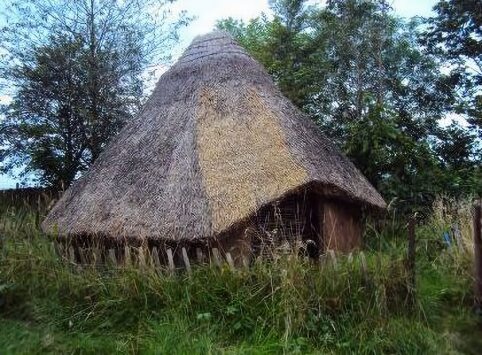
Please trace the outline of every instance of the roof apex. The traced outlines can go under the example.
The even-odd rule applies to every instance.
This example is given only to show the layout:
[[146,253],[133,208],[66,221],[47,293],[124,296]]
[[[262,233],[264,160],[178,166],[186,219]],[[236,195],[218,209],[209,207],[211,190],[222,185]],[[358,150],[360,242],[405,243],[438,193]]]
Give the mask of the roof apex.
[[195,37],[191,44],[187,48],[179,59],[178,63],[187,63],[208,57],[220,55],[232,54],[236,54],[248,56],[247,52],[238,44],[228,32],[216,30],[209,33]]

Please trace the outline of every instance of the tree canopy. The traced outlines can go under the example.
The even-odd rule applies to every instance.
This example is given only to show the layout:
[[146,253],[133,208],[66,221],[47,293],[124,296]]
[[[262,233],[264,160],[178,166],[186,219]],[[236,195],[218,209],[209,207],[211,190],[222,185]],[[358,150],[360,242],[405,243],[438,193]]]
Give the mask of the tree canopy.
[[448,82],[458,93],[456,111],[469,115],[469,121],[482,136],[482,3],[477,0],[440,0],[434,8],[437,15],[427,20],[428,29],[423,34],[421,41],[426,47],[427,51],[435,56],[440,62],[445,63],[450,73]]
[[21,1],[13,0],[6,3],[4,15],[6,23],[0,32],[1,48],[0,80],[7,83],[14,100],[2,110],[6,118],[0,122],[0,159],[3,171],[8,171],[17,166],[25,167],[24,173],[35,173],[44,185],[67,186],[84,170],[94,162],[106,144],[137,111],[142,100],[146,73],[149,66],[165,63],[168,58],[168,50],[177,40],[178,30],[190,20],[183,12],[174,18],[168,16],[168,5],[173,1],[147,0],[89,0],[71,1],[59,0]]
[[396,17],[387,0],[330,0],[325,7],[310,6],[307,0],[274,0],[270,2],[274,17],[263,15],[247,23],[231,18],[220,21],[217,26],[232,33],[247,50],[262,63],[284,93],[319,125],[325,133],[337,143],[387,199],[396,199],[401,206],[429,206],[437,194],[465,195],[481,192],[480,144],[472,133],[455,123],[447,127],[441,123],[448,114],[457,112],[458,92],[451,83],[453,77],[444,74],[441,62],[419,44],[424,35],[424,22],[417,18],[409,21]]
[[[440,0],[434,9],[435,17],[406,19],[397,17],[387,0],[328,0],[323,7],[306,0],[270,0],[272,15],[263,14],[247,23],[233,18],[221,20],[216,26],[228,31],[264,66],[284,94],[313,120],[354,162],[386,199],[404,210],[429,207],[437,194],[459,197],[482,193],[481,92],[481,6],[478,0]],[[105,145],[136,112],[141,104],[146,77],[150,65],[163,63],[169,48],[176,41],[179,28],[190,21],[184,12],[173,18],[168,11],[171,0],[82,0],[73,2],[62,0],[8,0],[3,15],[7,19],[0,33],[0,84],[7,83],[12,90],[13,101],[1,109],[5,117],[0,123],[0,159],[2,171],[9,171],[16,166],[26,166],[25,172],[35,172],[43,185],[68,185],[93,163]]]

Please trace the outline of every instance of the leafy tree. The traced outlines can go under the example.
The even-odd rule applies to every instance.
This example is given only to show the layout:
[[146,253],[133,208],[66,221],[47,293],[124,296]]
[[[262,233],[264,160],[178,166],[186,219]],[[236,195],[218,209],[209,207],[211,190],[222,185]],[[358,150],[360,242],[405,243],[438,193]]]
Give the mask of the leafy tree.
[[[24,65],[15,70],[16,79],[25,83],[19,87],[14,99],[6,111],[7,119],[2,123],[2,127],[8,131],[8,139],[7,154],[21,154],[27,156],[30,162],[30,167],[43,172],[42,179],[60,187],[63,181],[67,183],[73,180],[78,171],[85,169],[90,162],[91,156],[88,152],[88,142],[86,138],[88,133],[88,128],[82,112],[88,105],[88,99],[84,96],[87,79],[82,62],[86,59],[82,50],[82,45],[80,41],[75,42],[60,38],[53,39],[49,46],[39,48],[36,53],[34,66]],[[110,122],[110,126],[114,129],[114,122]],[[16,156],[19,160],[24,157]]]
[[15,167],[25,167],[24,173],[36,173],[41,183],[59,186],[68,185],[97,158],[107,142],[137,111],[143,96],[145,73],[150,65],[163,63],[168,58],[166,52],[177,39],[178,29],[190,21],[183,12],[172,21],[168,22],[168,1],[144,0],[82,0],[76,1],[54,0],[32,0],[24,1],[10,0],[5,6],[4,16],[6,25],[0,31],[1,54],[0,78],[13,96],[12,102],[3,109],[5,117],[0,123],[0,159],[3,171],[10,171]]
[[[396,198],[402,206],[429,206],[436,194],[447,192],[454,195],[472,192],[475,184],[460,185],[458,192],[450,187],[451,182],[468,176],[475,177],[479,159],[474,153],[477,145],[472,135],[460,136],[458,143],[452,131],[442,128],[439,124],[455,103],[454,90],[448,83],[452,79],[442,74],[440,64],[420,48],[418,34],[419,20],[404,21],[394,16],[386,0],[330,0],[324,8],[307,6],[307,0],[278,1],[271,1],[274,16],[271,21],[266,15],[246,23],[230,19],[219,22],[218,27],[230,31],[251,54],[261,61],[285,95],[309,115],[347,154],[388,200]],[[444,145],[454,144],[460,149],[461,159],[465,164],[463,173],[460,165],[445,165]]]
[[479,142],[474,131],[468,130],[453,122],[451,125],[441,130],[438,136],[438,140],[435,145],[435,151],[440,163],[441,168],[443,173],[441,177],[441,183],[444,187],[444,193],[451,196],[457,196],[462,192],[467,192],[473,195],[482,195],[482,147]]
[[318,69],[319,61],[314,57],[318,46],[311,35],[305,31],[307,29],[310,17],[314,14],[315,8],[307,5],[307,0],[281,0],[275,1],[271,0],[270,4],[275,14],[274,20],[270,21],[267,16],[263,15],[246,24],[241,21],[230,18],[218,22],[217,27],[229,32],[255,57],[262,63],[277,83],[280,88],[296,105],[303,107],[309,103],[310,96],[320,89],[311,86],[316,83],[312,79],[313,72]]
[[459,91],[457,112],[469,115],[469,121],[475,127],[482,128],[482,3],[478,0],[440,0],[434,8],[436,16],[427,19],[428,27],[421,37],[421,41],[426,47],[427,51],[437,56],[442,63],[449,64],[447,68],[450,72],[450,79],[447,83]]

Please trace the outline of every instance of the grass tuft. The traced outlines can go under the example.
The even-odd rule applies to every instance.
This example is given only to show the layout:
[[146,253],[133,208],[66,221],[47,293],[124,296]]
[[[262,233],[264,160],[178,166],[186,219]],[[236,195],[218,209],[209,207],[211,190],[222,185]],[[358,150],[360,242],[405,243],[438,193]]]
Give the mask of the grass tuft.
[[[447,223],[436,214],[417,228],[417,284],[414,303],[410,297],[409,281],[405,266],[405,226],[392,219],[384,228],[368,228],[365,238],[366,246],[363,255],[337,256],[336,264],[328,257],[316,262],[291,254],[278,256],[269,262],[258,260],[251,268],[232,271],[227,265],[221,268],[207,265],[195,266],[191,275],[180,273],[174,275],[148,267],[97,268],[89,267],[81,269],[57,258],[51,244],[38,228],[38,212],[23,206],[0,210],[0,353],[96,352],[199,353],[396,353],[417,354],[458,352],[475,353],[482,344],[477,318],[470,311],[473,296],[471,268],[473,256],[468,247],[467,231],[462,231],[468,248],[449,247],[444,244],[442,235],[453,222]],[[361,259],[366,259],[366,269]]]

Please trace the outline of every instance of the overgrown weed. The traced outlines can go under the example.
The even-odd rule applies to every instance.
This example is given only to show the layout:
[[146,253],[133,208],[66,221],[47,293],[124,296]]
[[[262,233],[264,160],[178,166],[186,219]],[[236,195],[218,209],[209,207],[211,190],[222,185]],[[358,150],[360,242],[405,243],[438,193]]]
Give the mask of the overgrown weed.
[[200,265],[193,268],[192,276],[182,272],[172,275],[166,270],[129,266],[117,268],[78,267],[58,258],[50,242],[38,229],[38,212],[21,207],[3,209],[0,219],[2,239],[0,273],[0,335],[0,348],[13,352],[114,352],[150,352],[295,353],[299,352],[346,353],[437,353],[464,349],[465,338],[480,343],[461,331],[476,325],[476,320],[468,311],[473,297],[471,287],[471,254],[468,250],[443,244],[442,234],[450,226],[437,216],[417,228],[417,283],[415,304],[410,303],[405,257],[406,246],[404,225],[393,219],[384,229],[368,228],[364,254],[355,253],[351,256],[337,256],[335,264],[328,256],[319,261],[308,260],[293,253],[279,255],[268,262],[259,259],[248,269],[244,268],[233,271],[227,266]]

